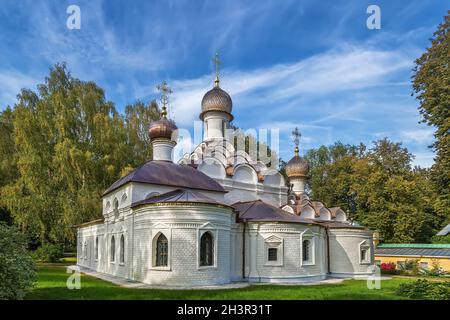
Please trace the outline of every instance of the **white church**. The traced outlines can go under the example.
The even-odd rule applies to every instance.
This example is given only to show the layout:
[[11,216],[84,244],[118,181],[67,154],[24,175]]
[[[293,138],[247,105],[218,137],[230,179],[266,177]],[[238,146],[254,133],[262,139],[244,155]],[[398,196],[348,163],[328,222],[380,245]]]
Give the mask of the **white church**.
[[338,207],[328,208],[322,202],[311,200],[304,189],[309,175],[309,164],[299,155],[297,139],[295,154],[285,167],[290,186],[279,172],[252,158],[242,150],[237,150],[227,138],[226,132],[233,118],[231,96],[221,88],[217,72],[214,87],[205,94],[201,102],[200,118],[203,122],[204,141],[177,163],[173,163],[173,149],[177,142],[177,128],[174,122],[166,117],[167,86],[162,86],[163,93],[161,119],[150,124],[149,133],[153,148],[153,159],[112,184],[103,194],[103,218],[79,225],[77,235],[77,265],[82,269],[156,286],[207,286],[243,282],[297,283],[320,281],[329,278],[357,278],[371,275],[374,262],[373,232],[361,226],[354,225],[347,220],[346,213]]

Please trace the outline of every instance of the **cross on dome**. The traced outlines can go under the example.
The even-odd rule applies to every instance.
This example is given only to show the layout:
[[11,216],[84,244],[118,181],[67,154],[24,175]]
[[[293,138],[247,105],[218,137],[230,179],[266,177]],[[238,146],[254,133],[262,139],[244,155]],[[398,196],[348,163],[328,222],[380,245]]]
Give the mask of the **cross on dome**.
[[162,106],[162,110],[161,114],[164,119],[167,115],[167,107],[169,103],[169,95],[173,92],[169,86],[168,86],[166,81],[164,81],[159,85],[157,85],[157,89],[160,91],[161,95],[160,102],[161,100]]
[[301,134],[297,127],[295,127],[295,128],[292,132],[292,138],[294,143],[296,147],[295,150],[295,154],[298,155],[299,153],[299,148],[298,148],[300,140]]
[[216,54],[214,58],[212,60],[214,64],[215,68],[215,72],[216,76],[215,81],[215,86],[218,87],[219,85],[220,80],[219,77],[219,70],[221,62],[219,58],[219,55],[217,51]]

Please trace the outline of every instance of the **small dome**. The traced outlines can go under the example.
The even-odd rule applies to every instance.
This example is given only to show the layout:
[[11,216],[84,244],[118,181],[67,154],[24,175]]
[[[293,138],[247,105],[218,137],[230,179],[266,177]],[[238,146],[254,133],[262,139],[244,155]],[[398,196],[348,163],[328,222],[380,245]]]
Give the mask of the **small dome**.
[[148,132],[150,139],[168,139],[174,141],[178,140],[177,139],[177,135],[176,130],[178,129],[174,122],[174,121],[168,119],[163,116],[160,120],[154,121],[150,124]]
[[204,96],[201,103],[202,108],[202,112],[200,115],[200,119],[202,120],[205,113],[209,111],[216,111],[228,113],[232,117],[231,113],[232,109],[232,100],[230,96],[227,92],[222,90],[217,84],[213,89],[209,90]]
[[287,176],[290,178],[297,177],[308,177],[309,171],[309,165],[307,161],[302,158],[297,154],[287,163],[287,164],[285,168]]

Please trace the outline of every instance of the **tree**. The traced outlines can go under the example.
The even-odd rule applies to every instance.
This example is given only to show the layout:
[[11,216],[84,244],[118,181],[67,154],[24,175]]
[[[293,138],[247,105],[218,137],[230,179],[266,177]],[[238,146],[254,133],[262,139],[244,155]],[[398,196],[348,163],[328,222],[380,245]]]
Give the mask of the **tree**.
[[23,299],[27,289],[32,286],[32,285],[36,279],[36,272],[33,260],[26,248],[27,242],[25,236],[14,227],[9,227],[0,222],[0,300],[7,299]]
[[423,121],[436,129],[434,135],[436,139],[432,146],[436,152],[436,158],[432,170],[432,176],[440,195],[439,199],[441,210],[447,209],[447,221],[450,221],[450,214],[448,210],[450,206],[450,94],[450,15],[450,10],[431,39],[431,45],[422,56],[415,61],[413,81],[413,89],[416,96],[420,103],[419,110],[423,117]]
[[122,172],[123,175],[145,162],[149,161],[152,157],[152,148],[150,139],[148,139],[148,130],[150,123],[160,117],[160,111],[156,102],[152,101],[149,105],[145,105],[142,101],[138,101],[133,104],[127,105],[125,109],[125,121],[126,139],[127,143],[132,149],[133,156],[128,167],[124,168]]
[[57,64],[50,72],[44,83],[38,86],[37,93],[24,88],[18,96],[18,102],[7,119],[11,119],[14,147],[14,160],[17,167],[17,177],[1,188],[1,204],[7,208],[16,224],[23,230],[39,238],[41,242],[73,242],[75,237],[72,225],[101,217],[101,193],[122,175],[124,171],[135,167],[148,156],[151,152],[142,131],[152,117],[156,118],[155,106],[148,112],[141,103],[127,107],[125,117],[119,114],[111,102],[106,101],[104,91],[93,82],[84,82],[72,77],[65,64]]
[[362,144],[357,146],[347,145],[338,142],[328,147],[324,146],[309,151],[305,156],[311,166],[309,186],[313,199],[319,199],[329,206],[339,206],[349,213],[349,217],[374,230],[378,230],[386,242],[428,242],[433,234],[439,229],[445,217],[436,207],[437,199],[437,194],[430,178],[430,170],[411,168],[412,155],[399,143],[394,143],[385,138],[374,142],[372,149],[368,149]]

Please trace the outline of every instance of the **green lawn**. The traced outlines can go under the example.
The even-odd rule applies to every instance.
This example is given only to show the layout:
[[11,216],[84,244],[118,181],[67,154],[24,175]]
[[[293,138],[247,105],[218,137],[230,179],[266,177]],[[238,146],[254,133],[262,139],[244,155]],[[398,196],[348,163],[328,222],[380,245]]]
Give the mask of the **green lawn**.
[[366,286],[366,281],[360,280],[347,280],[342,283],[329,285],[300,286],[266,285],[253,285],[245,288],[233,289],[211,290],[171,290],[149,289],[135,289],[123,288],[107,282],[83,274],[81,278],[81,290],[70,290],[66,288],[66,281],[69,275],[64,266],[46,265],[38,267],[39,277],[36,286],[27,294],[26,299],[350,299],[403,299],[394,292],[400,283],[415,281],[411,278],[398,278],[382,281],[380,290],[369,290]]

